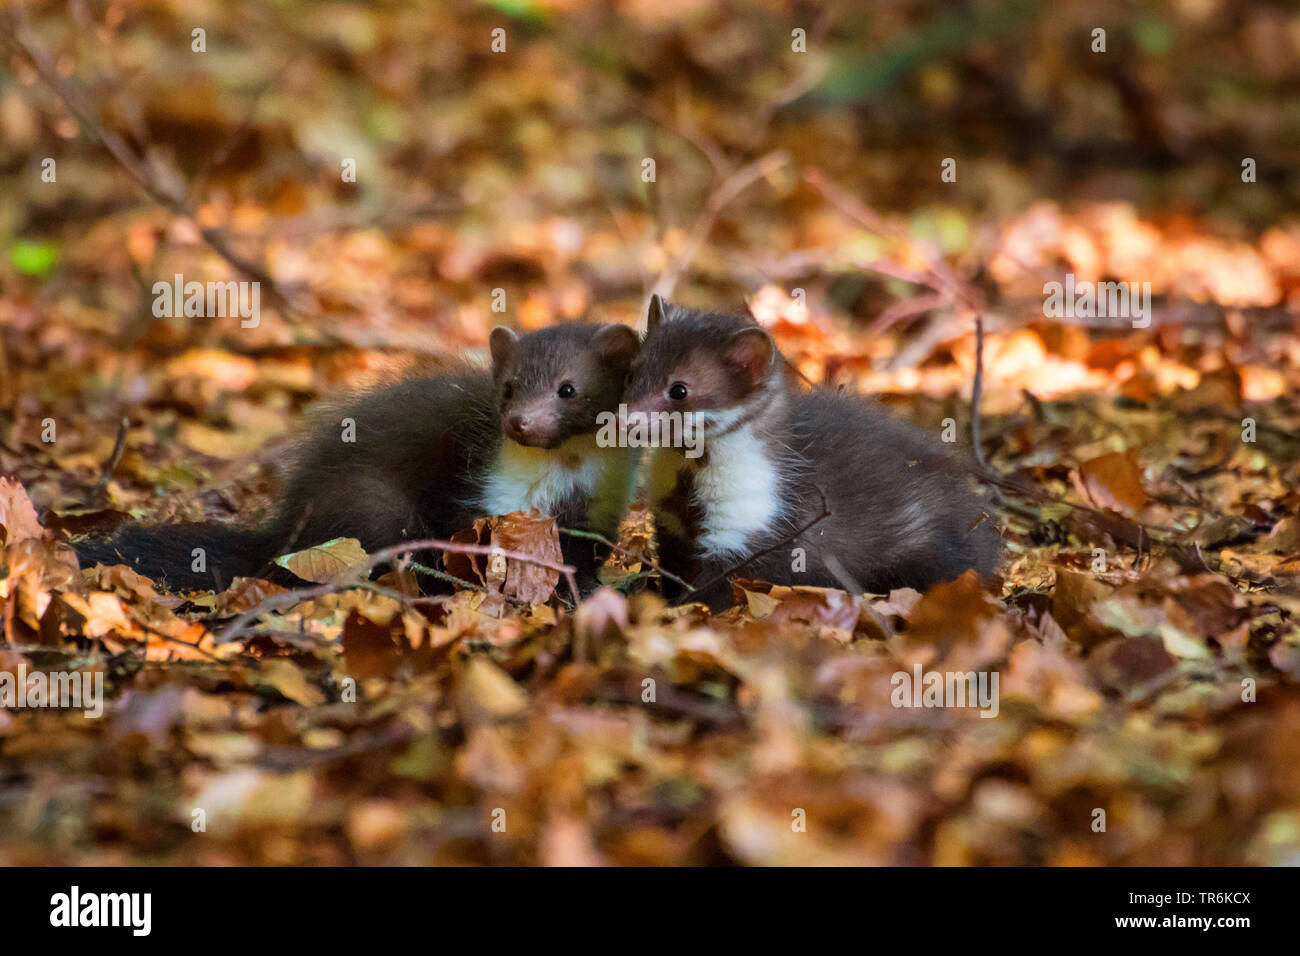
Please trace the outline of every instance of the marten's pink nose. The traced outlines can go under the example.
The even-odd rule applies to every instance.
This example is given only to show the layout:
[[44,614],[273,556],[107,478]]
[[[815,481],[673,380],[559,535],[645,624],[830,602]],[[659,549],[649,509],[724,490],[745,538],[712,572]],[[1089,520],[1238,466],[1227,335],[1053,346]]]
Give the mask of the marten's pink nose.
[[521,435],[527,435],[530,429],[530,421],[527,417],[517,414],[509,416],[508,423],[508,429],[512,432]]

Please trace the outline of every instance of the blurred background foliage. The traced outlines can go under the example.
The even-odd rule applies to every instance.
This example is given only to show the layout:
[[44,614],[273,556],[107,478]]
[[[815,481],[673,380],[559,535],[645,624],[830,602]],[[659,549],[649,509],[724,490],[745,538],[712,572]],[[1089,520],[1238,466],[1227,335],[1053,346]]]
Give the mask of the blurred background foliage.
[[[1233,0],[1058,3],[1006,0],[809,3],[660,0],[590,3],[509,0],[487,3],[204,2],[59,2],[25,3],[33,34],[102,119],[144,155],[159,183],[188,183],[205,225],[221,226],[289,283],[320,279],[302,259],[325,234],[379,232],[419,247],[419,261],[406,264],[399,249],[356,249],[403,265],[412,283],[382,290],[385,308],[424,318],[483,295],[483,283],[533,291],[546,280],[549,311],[581,312],[595,300],[639,301],[722,177],[771,150],[785,150],[792,160],[719,218],[710,240],[739,257],[697,275],[720,299],[761,283],[763,265],[836,236],[821,221],[822,201],[799,175],[814,166],[878,210],[908,216],[912,230],[954,254],[970,246],[972,232],[1042,201],[1131,203],[1141,217],[1210,219],[1223,234],[1248,238],[1295,214],[1300,186],[1300,16],[1290,4]],[[166,255],[143,238],[120,244],[146,200],[16,54],[0,80],[0,221],[5,287],[52,278],[97,280],[78,297],[111,324],[139,307],[121,256]],[[851,282],[838,291],[839,306],[862,316],[882,305]],[[109,246],[65,255],[63,245],[97,230]],[[552,227],[541,262],[526,253],[529,229]],[[940,183],[939,164],[945,156],[958,159],[957,183]],[[58,162],[58,184],[42,183],[39,163],[47,156]],[[1242,158],[1256,159],[1258,182],[1243,189]],[[640,180],[643,156],[658,164],[654,188]],[[357,183],[341,182],[340,162],[356,159]],[[507,52],[490,51],[494,28],[506,29]],[[206,30],[206,53],[191,50],[194,28]],[[806,31],[806,53],[791,50],[795,29]],[[1106,53],[1092,52],[1096,28],[1105,29]],[[324,309],[346,307],[317,286]]]

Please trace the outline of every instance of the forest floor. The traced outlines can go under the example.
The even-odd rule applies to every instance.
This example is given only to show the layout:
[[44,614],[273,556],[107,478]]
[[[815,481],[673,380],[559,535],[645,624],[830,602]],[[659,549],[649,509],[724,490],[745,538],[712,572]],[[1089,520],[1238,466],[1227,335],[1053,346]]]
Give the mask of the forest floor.
[[[42,182],[37,160],[3,172],[14,197],[0,275],[1,673],[103,673],[104,711],[0,708],[0,863],[1279,864],[1300,862],[1300,272],[1300,224],[1250,226],[1076,192],[1056,199],[1017,193],[998,206],[940,200],[940,153],[911,210],[869,200],[909,157],[835,162],[837,134],[822,110],[743,130],[718,105],[685,107],[670,91],[629,108],[627,89],[594,93],[553,44],[533,43],[499,66],[445,49],[447,70],[479,78],[422,103],[409,90],[418,51],[393,52],[410,20],[377,26],[388,41],[290,62],[263,99],[204,82],[151,44],[121,47],[152,79],[135,84],[139,116],[103,107],[104,122],[166,138],[137,170],[78,132],[72,112],[23,53],[10,53],[19,84],[0,88],[0,138],[6,150],[58,157],[58,183]],[[652,287],[699,308],[749,308],[807,379],[876,396],[898,414],[969,449],[973,379],[982,370],[979,427],[1007,557],[992,594],[970,577],[918,592],[866,595],[738,582],[736,608],[670,607],[653,593],[653,534],[644,511],[632,514],[605,590],[575,611],[557,574],[514,590],[483,564],[456,566],[477,583],[444,603],[421,603],[398,574],[368,586],[335,576],[365,558],[345,550],[304,565],[304,594],[241,578],[217,592],[170,594],[122,566],[79,569],[66,540],[129,520],[250,520],[273,502],[295,427],[315,400],[460,358],[483,360],[488,329],[504,319],[524,330],[582,316],[636,324]],[[248,279],[240,263],[265,271],[259,323],[154,315],[154,281]],[[1150,323],[1048,315],[1042,286],[1063,276],[1151,284]],[[998,707],[896,707],[895,675],[919,671],[997,674]],[[340,127],[324,103],[348,98],[341,61],[411,107],[365,101],[368,137]],[[986,158],[958,174],[1004,184],[1031,175]],[[338,182],[338,156],[360,156],[358,182]],[[641,156],[658,155],[658,183],[643,181]],[[189,183],[185,209],[159,183]],[[592,141],[588,120],[622,110]],[[522,547],[550,548],[550,529]],[[977,362],[976,317],[987,333]]]

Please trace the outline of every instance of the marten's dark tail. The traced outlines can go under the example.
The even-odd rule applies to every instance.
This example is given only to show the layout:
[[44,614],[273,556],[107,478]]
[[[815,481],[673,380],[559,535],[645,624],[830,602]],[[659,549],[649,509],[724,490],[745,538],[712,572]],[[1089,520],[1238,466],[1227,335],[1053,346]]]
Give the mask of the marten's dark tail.
[[83,568],[96,564],[124,564],[168,590],[199,589],[222,590],[237,576],[254,576],[264,572],[279,552],[282,537],[274,524],[256,529],[213,523],[189,523],[171,525],[129,526],[106,538],[88,538],[72,544]]

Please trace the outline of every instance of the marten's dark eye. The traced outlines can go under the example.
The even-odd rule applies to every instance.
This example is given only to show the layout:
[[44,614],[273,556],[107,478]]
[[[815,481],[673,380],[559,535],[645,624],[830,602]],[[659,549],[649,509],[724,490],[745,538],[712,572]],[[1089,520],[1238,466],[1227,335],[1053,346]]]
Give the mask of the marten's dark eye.
[[575,388],[570,382],[564,382],[559,387],[557,393],[560,398],[565,399],[571,398],[577,393]]
[[506,383],[503,390],[503,399],[509,400],[513,396],[514,388],[512,383]]
[[685,400],[688,394],[688,389],[685,383],[681,382],[674,382],[668,390],[669,397],[675,401],[681,401]]

